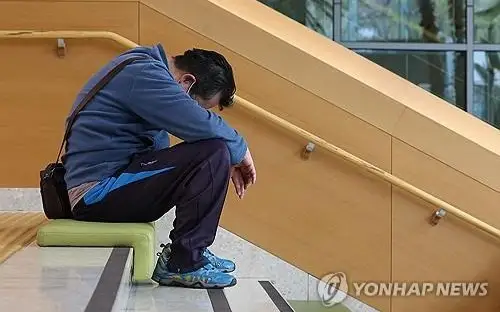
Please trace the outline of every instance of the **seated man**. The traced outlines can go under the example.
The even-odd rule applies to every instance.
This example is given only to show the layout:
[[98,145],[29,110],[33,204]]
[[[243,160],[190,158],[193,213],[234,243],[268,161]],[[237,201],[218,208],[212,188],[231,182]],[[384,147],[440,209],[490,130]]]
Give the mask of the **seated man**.
[[[69,136],[63,162],[67,172],[65,178],[75,220],[96,222],[151,222],[158,219],[175,206],[176,218],[170,236],[171,244],[160,255],[152,279],[162,285],[210,288],[236,285],[236,279],[229,273],[235,269],[234,262],[216,257],[207,249],[214,241],[231,177],[238,196],[242,199],[248,187],[256,182],[256,171],[246,141],[218,115],[209,110],[214,107],[222,108],[231,105],[235,91],[235,84],[231,66],[224,57],[215,52],[197,49],[187,51],[182,55],[167,57],[161,45],[131,49],[117,57],[89,80],[77,97],[73,109],[96,83],[116,64],[130,57],[141,57],[124,68],[97,94],[79,114]],[[170,147],[169,133],[183,139],[183,143]]]

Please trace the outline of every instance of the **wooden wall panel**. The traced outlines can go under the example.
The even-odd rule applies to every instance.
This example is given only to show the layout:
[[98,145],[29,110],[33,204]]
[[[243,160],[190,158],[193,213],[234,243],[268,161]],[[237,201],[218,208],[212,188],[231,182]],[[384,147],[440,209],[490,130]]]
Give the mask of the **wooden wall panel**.
[[[136,0],[15,0],[15,2],[131,2],[138,3],[138,1]],[[14,0],[0,0],[0,2],[11,2]]]
[[[500,167],[500,156],[491,150],[486,150],[476,142],[466,140],[452,129],[445,128],[440,124],[410,110],[406,110],[402,116],[395,129],[395,136],[406,143],[441,161],[463,173],[500,192],[500,181],[499,176],[496,171],[491,169]],[[483,122],[471,115],[467,115],[461,121],[461,125],[465,125],[474,127]],[[496,136],[482,135],[483,139],[496,140],[500,141],[500,131],[494,129]],[[456,109],[449,105],[450,110]],[[443,117],[443,121],[447,117]]]
[[[67,40],[67,54],[65,58],[57,58],[55,40],[10,40],[0,40],[0,68],[2,72],[0,80],[0,141],[2,152],[0,187],[38,187],[38,172],[47,162],[55,159],[62,134],[65,118],[78,91],[90,76],[113,57],[125,49],[121,46],[109,40]],[[0,4],[0,29],[63,30],[79,29],[86,30],[107,30],[114,31],[133,40],[138,40],[138,3],[127,2],[2,2]]]
[[63,135],[65,119],[77,93],[91,75],[114,56],[122,51],[121,47],[107,41],[93,40],[89,42],[78,40],[67,40],[68,53],[64,59],[58,58],[55,51],[55,42],[48,40],[11,40],[0,42],[0,55],[9,57],[0,57],[0,66],[2,73],[0,77],[0,144],[1,148],[0,177],[0,187],[38,187],[39,179],[39,170],[50,161],[54,161]]
[[105,30],[115,32],[127,38],[136,42],[138,41],[138,2],[105,2],[103,1],[91,2],[86,1],[62,2],[35,1],[23,2],[0,1],[0,30],[7,30]]
[[238,93],[245,98],[270,111],[286,119],[363,158],[386,170],[390,171],[390,136],[374,127],[305,90],[299,88],[285,79],[257,65],[245,58],[192,31],[191,30],[143,5],[141,9],[141,44],[146,45],[162,43],[168,54],[177,54],[194,47],[217,50],[225,55],[230,61],[234,68],[237,81]]
[[[296,137],[254,117],[241,109],[235,108],[224,113],[224,117],[248,139],[256,163],[258,174],[257,184],[251,187],[243,200],[237,199],[231,186],[221,223],[223,227],[319,278],[327,273],[340,271],[345,272],[351,280],[390,280],[390,230],[391,186],[370,175],[365,174],[347,163],[323,151],[315,152],[309,160],[305,161],[300,158],[301,146],[305,143]],[[389,298],[367,298],[360,298],[386,312],[389,307]]]
[[404,179],[410,183],[444,200],[466,212],[482,220],[488,220],[488,223],[500,229],[500,215],[498,212],[498,204],[500,201],[500,193],[476,181],[465,175],[406,144],[394,138],[392,146],[393,160],[393,168],[394,174]]
[[[392,299],[392,312],[433,311],[454,312],[479,311],[483,312],[496,311],[500,308],[498,297],[500,293],[500,275],[497,264],[500,260],[500,246],[498,240],[451,216],[446,217],[435,227],[430,226],[427,219],[436,208],[394,187],[392,204],[393,222],[392,239],[393,243],[392,276],[394,281],[405,282],[484,282],[489,282],[488,295],[484,297],[446,297],[442,296],[410,297],[396,297]],[[484,220],[488,220],[493,226],[500,227],[500,219],[497,211],[500,194],[439,162],[398,140],[393,141],[393,170],[395,174],[421,187]]]

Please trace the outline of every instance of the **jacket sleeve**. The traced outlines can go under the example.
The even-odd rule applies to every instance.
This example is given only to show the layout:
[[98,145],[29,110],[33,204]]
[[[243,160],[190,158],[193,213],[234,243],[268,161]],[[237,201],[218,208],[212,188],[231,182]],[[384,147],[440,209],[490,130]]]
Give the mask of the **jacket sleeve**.
[[187,142],[216,138],[224,141],[228,147],[233,165],[241,162],[247,150],[247,144],[244,139],[236,130],[232,128],[218,115],[202,107],[185,92],[171,76],[163,64],[153,63],[144,64],[141,72],[133,78],[133,83],[126,101],[130,109],[140,117],[151,124],[154,128],[163,129]]

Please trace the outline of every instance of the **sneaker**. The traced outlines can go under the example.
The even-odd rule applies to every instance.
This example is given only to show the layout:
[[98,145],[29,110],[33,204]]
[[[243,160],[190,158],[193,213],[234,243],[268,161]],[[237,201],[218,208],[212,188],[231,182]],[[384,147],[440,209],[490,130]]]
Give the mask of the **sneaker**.
[[[222,272],[227,273],[229,273],[235,271],[236,267],[235,263],[233,261],[221,258],[216,256],[207,248],[204,251],[203,256],[207,258],[213,266]],[[162,244],[159,246],[164,248],[161,253],[167,260],[169,258],[171,251],[170,247],[170,243],[166,244]],[[160,253],[157,255],[160,256]]]
[[236,278],[229,274],[224,273],[217,269],[210,263],[209,263],[195,271],[186,273],[182,273],[170,272],[167,267],[168,259],[161,256],[159,258],[152,276],[152,280],[163,286],[171,286],[203,289],[214,288],[222,288],[234,286],[237,283]]

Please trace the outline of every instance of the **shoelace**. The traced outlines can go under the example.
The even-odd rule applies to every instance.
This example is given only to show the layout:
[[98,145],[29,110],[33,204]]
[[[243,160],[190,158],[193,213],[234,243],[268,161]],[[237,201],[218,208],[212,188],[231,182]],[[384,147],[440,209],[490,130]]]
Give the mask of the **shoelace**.
[[222,263],[223,261],[214,255],[209,249],[205,249],[205,253],[207,254],[207,258],[211,258],[210,260],[215,262],[217,266],[218,265],[222,265],[224,263]]
[[[162,243],[160,244],[160,248],[164,248],[168,246]],[[157,252],[157,255],[158,257],[161,256],[161,252]]]
[[[210,260],[215,262],[217,266],[218,265],[222,265],[224,263],[222,263],[223,261],[217,257],[207,248],[205,248],[204,253],[205,253],[207,258],[210,258]],[[167,244],[160,243],[160,248],[164,248],[171,244]],[[157,256],[161,256],[162,252],[158,252],[157,255]],[[215,267],[212,268],[215,269]]]

